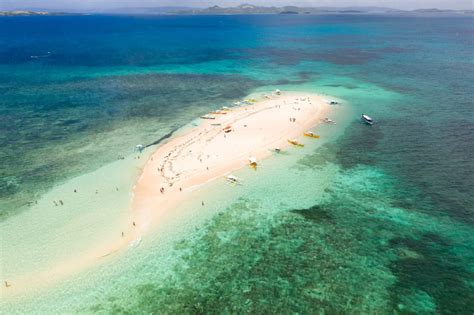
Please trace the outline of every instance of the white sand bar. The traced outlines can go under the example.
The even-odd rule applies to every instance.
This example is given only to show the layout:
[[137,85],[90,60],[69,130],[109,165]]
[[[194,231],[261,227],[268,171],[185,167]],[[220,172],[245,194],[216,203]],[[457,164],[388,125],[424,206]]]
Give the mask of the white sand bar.
[[[202,119],[199,126],[159,147],[147,164],[135,187],[132,208],[138,229],[142,233],[152,225],[166,224],[166,217],[171,209],[185,199],[188,192],[212,180],[226,175],[238,169],[249,166],[249,157],[256,157],[258,161],[269,155],[276,146],[283,149],[291,145],[287,141],[294,138],[302,140],[303,133],[316,125],[322,117],[326,117],[330,109],[323,97],[318,95],[300,92],[282,92],[281,95],[274,95],[240,107],[234,107],[225,114],[210,114],[216,119]],[[226,128],[233,131],[226,132]]]

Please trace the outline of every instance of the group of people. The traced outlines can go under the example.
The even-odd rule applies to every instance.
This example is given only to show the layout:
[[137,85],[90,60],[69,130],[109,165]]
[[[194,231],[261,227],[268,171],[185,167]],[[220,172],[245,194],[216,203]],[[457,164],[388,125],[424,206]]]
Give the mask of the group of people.
[[60,206],[64,205],[64,202],[61,200],[60,199],[57,203],[54,199],[53,202],[55,206],[59,206],[60,204]]

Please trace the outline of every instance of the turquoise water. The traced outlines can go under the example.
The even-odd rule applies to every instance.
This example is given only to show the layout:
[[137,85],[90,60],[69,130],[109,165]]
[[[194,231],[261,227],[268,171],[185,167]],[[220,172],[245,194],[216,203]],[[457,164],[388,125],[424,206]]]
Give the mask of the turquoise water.
[[[473,141],[474,135],[473,98],[474,74],[472,18],[341,17],[333,16],[129,17],[88,16],[84,17],[20,17],[0,19],[0,83],[1,145],[0,214],[4,223],[29,212],[31,204],[53,187],[130,154],[137,143],[150,144],[203,113],[253,92],[276,88],[324,93],[343,99],[336,126],[318,126],[324,140],[299,151],[265,161],[257,176],[244,170],[246,185],[235,190],[215,182],[208,189],[210,207],[205,213],[191,204],[183,205],[191,217],[186,224],[178,223],[167,230],[180,242],[157,233],[133,252],[127,251],[114,260],[31,297],[7,305],[10,311],[136,313],[433,313],[471,314],[474,310],[474,231],[473,226],[474,182]],[[361,124],[357,117],[365,111],[378,121],[372,128]]]

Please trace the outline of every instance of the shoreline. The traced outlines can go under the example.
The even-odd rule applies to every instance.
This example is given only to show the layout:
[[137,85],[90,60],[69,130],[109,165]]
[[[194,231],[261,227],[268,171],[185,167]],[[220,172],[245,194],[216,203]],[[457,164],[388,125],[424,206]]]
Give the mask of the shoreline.
[[[302,92],[284,92],[280,95],[272,95],[242,107],[234,107],[225,114],[216,114],[214,119],[203,119],[200,125],[162,145],[152,154],[134,188],[132,210],[136,226],[142,235],[150,228],[160,224],[160,219],[187,197],[187,193],[209,182],[243,168],[249,166],[249,158],[256,158],[257,162],[269,156],[274,148],[284,149],[289,147],[288,139],[302,139],[303,133],[315,126],[331,110],[324,96]],[[205,206],[205,201],[196,201],[196,207]],[[230,126],[231,131],[226,134],[225,129]],[[295,123],[289,120],[295,118]]]
[[[215,114],[216,119],[208,120],[201,119],[200,125],[190,124],[184,126],[158,146],[152,154],[146,154],[148,160],[140,169],[138,177],[131,188],[132,193],[127,208],[121,210],[120,218],[114,218],[122,227],[113,227],[114,234],[121,230],[124,234],[113,241],[113,235],[108,232],[104,241],[96,243],[86,242],[90,245],[81,252],[74,253],[47,264],[38,270],[7,279],[12,287],[0,289],[4,297],[19,297],[40,287],[47,287],[53,283],[98,264],[109,262],[109,258],[139,244],[143,236],[152,228],[157,231],[161,225],[172,219],[186,214],[173,212],[183,201],[187,201],[191,194],[211,181],[248,166],[248,157],[256,157],[258,161],[272,154],[271,149],[277,146],[283,149],[291,145],[286,141],[291,138],[301,139],[304,132],[315,126],[330,110],[324,96],[302,92],[283,92],[282,95],[276,95],[239,107],[233,107],[225,114]],[[223,129],[228,124],[232,124],[233,132],[225,133]],[[296,117],[296,122],[290,122],[289,117]],[[201,207],[205,206],[198,200],[196,206]],[[161,187],[165,187],[164,193],[159,192]],[[278,123],[278,127],[272,127],[273,123]],[[164,171],[158,173],[158,167]],[[95,230],[96,235],[102,232]],[[101,224],[95,224],[97,229]],[[105,218],[101,223],[106,224]]]

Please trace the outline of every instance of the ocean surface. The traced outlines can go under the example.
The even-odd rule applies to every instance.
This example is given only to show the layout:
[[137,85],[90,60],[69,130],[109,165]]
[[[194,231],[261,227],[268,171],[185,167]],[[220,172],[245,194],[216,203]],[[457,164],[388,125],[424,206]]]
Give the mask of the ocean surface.
[[[40,313],[220,313],[307,314],[323,313],[388,314],[472,314],[474,310],[474,22],[473,17],[305,16],[165,16],[161,17],[107,16],[0,17],[0,225],[2,283],[8,275],[48,265],[49,258],[36,257],[37,244],[26,241],[52,219],[51,203],[46,196],[90,180],[100,183],[112,173],[128,192],[147,156],[138,161],[132,150],[138,144],[150,145],[204,113],[252,94],[277,88],[327,94],[344,100],[335,107],[337,126],[317,126],[321,141],[295,153],[269,159],[256,174],[244,169],[240,174],[247,182],[237,189],[216,181],[201,192],[209,197],[209,209],[196,208],[191,202],[182,206],[190,217],[165,230],[151,234],[139,247],[34,294],[1,302],[1,312]],[[80,215],[94,209],[86,197],[76,216],[63,215],[41,245],[54,247],[59,258],[62,248],[82,248],[79,240],[67,241],[68,231]],[[98,210],[110,201],[102,219],[114,222],[115,210],[127,205],[128,195],[94,203]],[[359,123],[360,113],[367,113],[377,121],[372,127]],[[30,253],[32,258],[15,263],[15,251]],[[121,177],[124,166],[126,162],[134,170]],[[62,232],[58,241],[54,228]],[[34,228],[24,228],[22,221]]]

